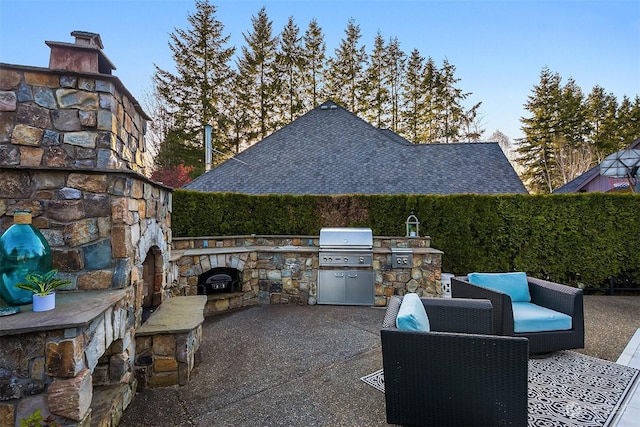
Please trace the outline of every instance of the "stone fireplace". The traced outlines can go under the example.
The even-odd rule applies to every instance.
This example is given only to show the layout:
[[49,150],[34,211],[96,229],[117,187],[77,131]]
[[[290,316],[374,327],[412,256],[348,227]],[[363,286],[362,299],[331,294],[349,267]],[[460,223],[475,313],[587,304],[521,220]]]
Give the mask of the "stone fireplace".
[[19,314],[1,318],[0,330],[0,425],[16,426],[37,409],[66,426],[94,424],[104,426],[115,425],[135,392],[136,331],[141,325],[143,308],[160,305],[166,294],[166,274],[170,257],[170,237],[171,189],[147,179],[150,161],[145,142],[147,116],[135,99],[112,72],[115,67],[102,51],[103,46],[99,34],[74,31],[75,43],[46,42],[51,49],[50,68],[0,64],[0,230],[0,234],[12,224],[14,210],[32,211],[33,222],[51,245],[53,267],[71,284],[57,295],[57,308],[51,312],[33,313],[30,305],[22,306]]

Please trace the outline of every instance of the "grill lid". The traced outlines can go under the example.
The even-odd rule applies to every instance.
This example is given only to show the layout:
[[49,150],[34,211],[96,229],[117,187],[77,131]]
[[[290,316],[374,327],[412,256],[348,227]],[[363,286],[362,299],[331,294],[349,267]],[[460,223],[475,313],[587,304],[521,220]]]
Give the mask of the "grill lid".
[[323,228],[320,230],[319,245],[321,249],[332,249],[354,248],[371,249],[373,246],[373,239],[372,230],[369,228],[351,228],[345,227],[343,228]]

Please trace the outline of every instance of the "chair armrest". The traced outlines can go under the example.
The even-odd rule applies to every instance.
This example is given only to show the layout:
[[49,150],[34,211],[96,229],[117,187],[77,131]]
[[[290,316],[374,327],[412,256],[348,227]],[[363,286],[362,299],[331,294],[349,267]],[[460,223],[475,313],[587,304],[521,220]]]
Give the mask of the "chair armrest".
[[494,330],[493,321],[493,308],[491,302],[485,299],[421,298],[429,319],[432,331],[436,331],[475,334],[493,334]]
[[514,335],[513,313],[511,299],[508,294],[477,285],[469,283],[466,276],[459,276],[451,279],[451,285],[452,297],[455,299],[461,298],[482,299],[488,299],[491,303],[493,307],[493,315],[494,333],[498,335]]
[[527,277],[532,303],[566,314],[572,317],[573,329],[584,330],[583,290],[579,289],[557,283],[531,277]]
[[[469,299],[420,298],[429,319],[430,326],[432,331],[453,332],[475,334],[493,334],[493,309],[489,300]],[[387,306],[387,312],[382,327],[386,328],[395,329],[395,320],[403,298],[399,296],[391,297]]]
[[576,288],[553,282],[527,276],[532,303],[569,315],[573,315],[576,309],[576,305],[582,305],[583,290]]

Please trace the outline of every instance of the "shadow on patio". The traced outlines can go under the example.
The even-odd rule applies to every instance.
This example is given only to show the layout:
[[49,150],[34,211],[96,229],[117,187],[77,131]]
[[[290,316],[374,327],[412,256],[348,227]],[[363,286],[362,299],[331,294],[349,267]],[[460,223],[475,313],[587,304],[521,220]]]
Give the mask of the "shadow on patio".
[[[203,338],[191,382],[187,386],[145,390],[138,393],[120,421],[120,426],[267,426],[386,426],[384,395],[358,379],[382,367],[379,330],[385,313],[383,308],[333,306],[268,306],[251,308],[233,313],[207,318],[204,323]],[[633,334],[640,326],[640,296],[585,296],[585,318],[586,340],[585,349],[578,351],[598,358],[615,361]]]

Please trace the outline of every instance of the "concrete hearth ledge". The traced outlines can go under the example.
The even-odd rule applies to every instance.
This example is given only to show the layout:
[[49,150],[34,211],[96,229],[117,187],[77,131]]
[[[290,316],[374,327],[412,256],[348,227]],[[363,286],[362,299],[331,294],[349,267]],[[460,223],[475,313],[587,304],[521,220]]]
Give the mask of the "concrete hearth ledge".
[[56,306],[53,310],[42,312],[32,312],[32,304],[20,306],[20,313],[0,318],[0,336],[5,336],[59,329],[73,328],[87,325],[106,310],[126,296],[127,288],[118,290],[92,291],[56,292]]
[[198,327],[204,320],[203,312],[207,299],[207,295],[200,295],[196,296],[185,296],[169,298],[163,301],[159,307],[140,328],[136,329],[136,336],[140,336],[155,335],[160,333],[164,334],[188,332]]

